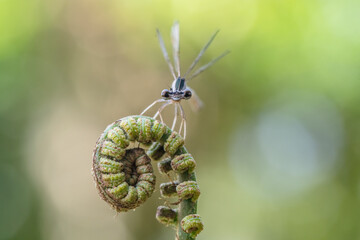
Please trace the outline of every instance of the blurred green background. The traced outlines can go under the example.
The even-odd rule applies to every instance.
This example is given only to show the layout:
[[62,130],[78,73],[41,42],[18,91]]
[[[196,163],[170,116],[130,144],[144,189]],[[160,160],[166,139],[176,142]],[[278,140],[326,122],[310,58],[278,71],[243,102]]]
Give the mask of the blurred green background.
[[[189,83],[206,104],[199,114],[192,112],[187,103],[183,103],[188,119],[188,133],[186,145],[197,161],[197,174],[202,193],[199,202],[199,212],[206,226],[198,239],[253,240],[305,240],[360,239],[360,147],[360,0],[289,0],[157,1],[43,0],[0,0],[0,239],[87,239],[158,240],[173,239],[173,230],[160,225],[154,218],[156,207],[162,203],[158,192],[135,212],[117,214],[98,197],[90,172],[92,151],[98,137],[108,124],[122,117],[140,113],[146,106],[159,97],[162,89],[168,87],[172,80],[157,42],[155,29],[160,27],[168,47],[170,27],[174,20],[179,20],[181,31],[181,64],[183,71],[189,66],[202,46],[216,29],[222,30],[202,59],[203,64],[227,49],[232,53]],[[165,114],[170,120],[172,113],[170,108]],[[158,183],[168,180],[158,176]]]

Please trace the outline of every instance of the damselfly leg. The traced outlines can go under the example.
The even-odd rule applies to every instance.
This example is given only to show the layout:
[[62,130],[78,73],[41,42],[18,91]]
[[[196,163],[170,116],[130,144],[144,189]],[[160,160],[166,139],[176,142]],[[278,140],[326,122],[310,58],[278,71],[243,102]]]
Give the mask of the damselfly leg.
[[179,108],[180,108],[181,118],[182,118],[179,130],[180,135],[181,133],[182,127],[184,127],[183,136],[184,140],[186,137],[186,118],[185,113],[183,109],[183,108],[180,103],[177,103]]
[[177,103],[175,103],[174,108],[174,115],[173,124],[171,129],[174,130],[177,120],[178,112],[178,108]]
[[162,123],[164,123],[163,116],[162,118],[161,112],[168,106],[174,103],[172,102],[174,101],[169,100],[161,106],[158,110],[153,117],[154,119],[158,118],[156,117],[159,116]]
[[184,126],[183,136],[185,140],[186,136],[186,120],[185,113],[180,103],[181,102],[174,102],[174,109],[175,107],[174,113],[174,118],[172,128],[173,131],[175,128],[178,116],[178,110],[180,110],[180,112],[181,120],[179,129],[178,133],[181,134],[181,132]]
[[144,114],[156,104],[158,103],[168,101],[163,99],[159,99],[155,101],[142,111],[140,115],[143,115]]

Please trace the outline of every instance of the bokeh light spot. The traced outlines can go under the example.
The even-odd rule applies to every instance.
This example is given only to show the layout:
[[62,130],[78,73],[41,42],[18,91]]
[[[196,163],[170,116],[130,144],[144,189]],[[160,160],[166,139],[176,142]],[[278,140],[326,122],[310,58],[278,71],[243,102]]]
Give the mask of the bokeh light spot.
[[338,158],[343,142],[343,129],[341,117],[333,103],[323,96],[305,92],[294,92],[290,91],[273,99],[260,111],[259,115],[244,125],[239,125],[234,133],[230,150],[230,161],[233,172],[239,183],[255,193],[273,198],[280,198],[300,193],[330,176]]

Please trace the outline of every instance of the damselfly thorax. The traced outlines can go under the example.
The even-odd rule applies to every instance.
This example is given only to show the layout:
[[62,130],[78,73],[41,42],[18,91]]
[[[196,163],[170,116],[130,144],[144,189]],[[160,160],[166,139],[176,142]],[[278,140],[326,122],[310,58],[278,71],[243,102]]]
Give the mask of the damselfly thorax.
[[175,109],[172,130],[174,130],[179,114],[181,119],[181,120],[178,132],[181,134],[182,130],[184,139],[186,138],[186,118],[185,113],[181,104],[182,100],[191,100],[192,107],[194,110],[198,110],[203,106],[202,102],[193,89],[187,86],[187,82],[198,75],[217,61],[229,53],[229,51],[226,51],[216,58],[199,68],[188,77],[187,77],[192,71],[219,31],[216,31],[202,49],[189,68],[183,76],[181,76],[180,69],[180,60],[179,55],[180,51],[179,42],[179,23],[175,22],[171,29],[171,40],[173,53],[173,57],[176,74],[175,73],[174,68],[171,62],[162,37],[159,30],[157,28],[157,34],[163,55],[169,67],[171,73],[174,79],[170,89],[164,89],[161,93],[161,98],[155,101],[146,108],[140,115],[144,115],[147,111],[158,103],[163,103],[158,109],[153,117],[155,120],[158,116],[163,123],[164,121],[161,113],[168,105],[174,105]]

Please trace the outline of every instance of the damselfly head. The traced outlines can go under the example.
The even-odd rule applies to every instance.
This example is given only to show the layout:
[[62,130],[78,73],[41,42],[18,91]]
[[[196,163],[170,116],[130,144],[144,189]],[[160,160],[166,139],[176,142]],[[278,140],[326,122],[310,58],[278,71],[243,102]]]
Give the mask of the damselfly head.
[[192,91],[191,90],[187,88],[183,90],[179,91],[172,88],[168,89],[164,89],[161,94],[162,99],[167,100],[172,100],[178,102],[184,99],[186,100],[190,99],[192,95]]
[[190,99],[192,95],[192,91],[188,88],[187,89],[185,78],[178,77],[178,78],[173,81],[172,86],[168,91],[168,89],[164,89],[161,94],[161,97],[165,100],[181,101],[183,99]]

